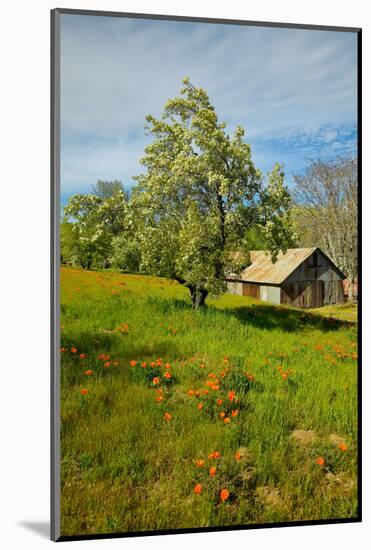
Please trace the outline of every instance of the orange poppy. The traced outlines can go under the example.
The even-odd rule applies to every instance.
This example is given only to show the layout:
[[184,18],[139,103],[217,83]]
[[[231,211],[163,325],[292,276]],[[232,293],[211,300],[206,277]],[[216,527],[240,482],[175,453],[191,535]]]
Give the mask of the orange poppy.
[[242,457],[242,454],[238,451],[237,451],[234,456],[236,457],[234,458],[238,461],[240,461]]
[[235,398],[235,392],[233,391],[229,391],[228,393],[228,397],[229,401],[233,401]]
[[202,490],[202,484],[198,483],[200,484],[197,484],[194,488],[194,493],[198,495],[199,494],[201,494]]
[[323,457],[321,456],[320,456],[316,458],[316,462],[319,466],[323,466],[325,463],[325,461]]
[[165,414],[164,412],[164,418],[166,421],[170,421],[171,419],[172,418],[170,413],[166,412]]
[[222,455],[217,451],[215,451],[207,456],[209,457],[207,458],[212,459],[216,459],[220,457]]
[[77,348],[76,347],[72,347],[71,350],[72,353],[76,354],[77,352]]
[[155,367],[156,365],[156,363],[155,362],[151,362],[150,365],[151,367]]
[[155,401],[158,402],[162,402],[163,400],[163,396],[159,395],[161,396],[156,397]]
[[231,413],[231,416],[234,417],[236,417],[237,416],[239,411],[238,410],[237,408],[235,411],[234,409]]
[[154,385],[158,385],[160,382],[160,378],[158,377],[154,377],[153,382]]
[[195,460],[195,464],[197,467],[201,467],[204,466],[205,462],[205,460],[201,459],[197,459]]
[[225,417],[223,421],[225,425],[226,424],[227,424],[231,422],[231,419],[229,417]]
[[130,363],[131,366],[134,367],[137,365],[137,361],[133,360],[131,360]]
[[80,359],[84,359],[88,356],[84,353],[82,353],[79,355]]
[[223,502],[227,500],[229,498],[230,494],[228,490],[229,489],[223,488],[225,489],[222,489],[219,496],[221,501]]
[[164,375],[164,376],[166,379],[170,379],[171,377],[171,373],[167,371],[166,371]]
[[200,410],[203,408],[203,404],[202,403],[198,403],[197,407],[199,411]]
[[223,401],[222,399],[217,399],[216,403],[217,403],[218,406],[222,405]]
[[170,369],[171,367],[172,366],[168,363],[167,363],[164,365],[165,369]]
[[110,367],[110,362],[108,361],[104,363],[104,367],[106,368]]
[[339,444],[339,449],[344,452],[347,450],[347,447],[345,443],[343,442]]
[[92,375],[93,373],[94,372],[90,369],[88,370],[87,370],[83,373],[86,375]]
[[88,389],[84,388],[80,390],[82,391],[80,392],[82,395],[86,395],[88,393]]
[[147,363],[146,362],[142,362],[141,365],[141,367],[146,368],[147,367]]
[[215,476],[216,472],[216,467],[214,466],[212,466],[209,471],[210,476],[213,476],[211,477]]
[[190,389],[187,391],[187,393],[189,396],[193,396],[194,394],[194,390]]
[[219,417],[222,418],[224,418],[226,413],[223,411],[219,413]]

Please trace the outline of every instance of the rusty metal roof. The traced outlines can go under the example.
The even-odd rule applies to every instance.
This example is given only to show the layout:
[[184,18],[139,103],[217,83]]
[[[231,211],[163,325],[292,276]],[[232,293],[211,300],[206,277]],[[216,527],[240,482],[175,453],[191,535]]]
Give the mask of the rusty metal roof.
[[284,282],[286,278],[314,252],[317,248],[314,247],[310,248],[302,248],[288,249],[285,254],[279,253],[276,263],[272,263],[270,254],[264,251],[250,251],[251,265],[243,270],[240,276],[233,275],[229,278],[240,281],[255,283],[277,284],[278,285]]

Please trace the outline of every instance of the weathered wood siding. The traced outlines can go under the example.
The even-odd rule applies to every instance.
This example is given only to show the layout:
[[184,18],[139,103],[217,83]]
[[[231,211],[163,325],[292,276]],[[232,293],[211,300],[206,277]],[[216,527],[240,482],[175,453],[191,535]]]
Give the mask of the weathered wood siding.
[[245,283],[244,281],[242,291],[243,296],[250,296],[256,298],[256,299],[260,299],[260,286],[259,284],[249,283]]
[[281,299],[281,303],[286,303],[300,307],[321,307],[328,304],[342,303],[344,300],[344,296],[342,278],[334,268],[330,261],[319,252],[315,252],[296,269],[286,280],[282,286]]
[[240,295],[242,295],[242,287],[243,283],[238,281],[227,281],[227,292],[231,294]]
[[304,281],[300,282],[284,283],[281,289],[281,304],[289,304],[297,307],[310,308],[322,307],[324,299],[324,281]]

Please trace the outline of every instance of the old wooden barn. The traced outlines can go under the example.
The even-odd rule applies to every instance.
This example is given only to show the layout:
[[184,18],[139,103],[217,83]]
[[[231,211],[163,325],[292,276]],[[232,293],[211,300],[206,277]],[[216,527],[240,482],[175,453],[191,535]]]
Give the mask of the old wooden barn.
[[263,251],[254,251],[250,253],[251,264],[239,274],[232,274],[227,277],[227,289],[229,293],[252,297],[275,304],[289,304],[297,307],[310,308],[316,308],[331,304],[343,303],[344,299],[343,280],[345,276],[328,257],[317,247],[312,248],[306,248],[288,249],[285,254],[279,253],[276,263],[272,263],[270,255]]

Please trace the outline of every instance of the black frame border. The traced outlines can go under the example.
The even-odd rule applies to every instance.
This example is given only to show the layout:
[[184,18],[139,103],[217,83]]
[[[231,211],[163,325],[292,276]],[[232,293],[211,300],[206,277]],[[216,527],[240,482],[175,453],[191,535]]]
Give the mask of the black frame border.
[[[51,11],[50,73],[51,77],[50,116],[51,210],[51,228],[50,239],[51,269],[50,273],[51,319],[51,379],[50,436],[51,448],[50,537],[54,542],[100,539],[141,537],[163,535],[231,531],[285,527],[342,524],[362,522],[362,342],[362,28],[356,27],[331,26],[311,24],[301,24],[201,17],[183,16],[60,8],[56,8]],[[60,260],[59,224],[60,220],[60,40],[60,17],[65,14],[77,15],[170,21],[264,27],[357,33],[357,127],[358,191],[358,328],[357,332],[358,344],[358,484],[358,515],[354,518],[336,518],[328,520],[313,520],[225,526],[159,530],[153,530],[83,535],[63,536],[60,532],[60,356],[59,351],[60,329],[60,280],[59,276]]]

